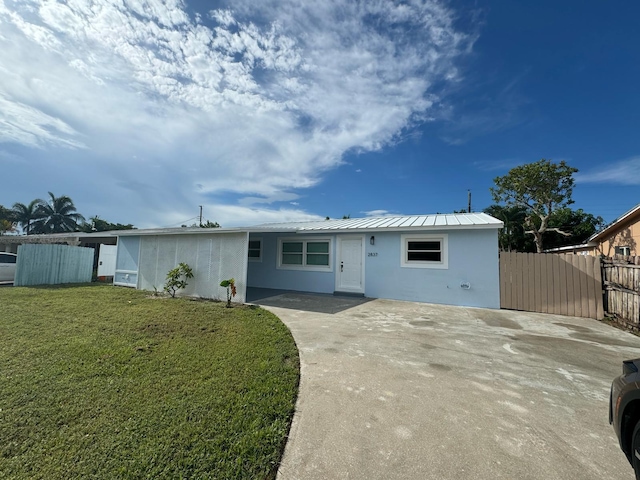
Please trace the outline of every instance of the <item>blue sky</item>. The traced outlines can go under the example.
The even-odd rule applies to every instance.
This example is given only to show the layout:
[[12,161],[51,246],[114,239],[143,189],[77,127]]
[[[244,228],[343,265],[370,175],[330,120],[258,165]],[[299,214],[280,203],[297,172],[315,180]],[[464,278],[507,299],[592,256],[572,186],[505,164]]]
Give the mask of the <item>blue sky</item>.
[[205,217],[227,226],[330,217],[449,212],[466,207],[469,189],[475,211],[492,204],[489,190],[495,178],[515,166],[545,158],[564,160],[578,169],[574,205],[610,221],[639,203],[640,167],[640,35],[638,2],[558,1],[348,1],[306,2],[302,0],[213,2],[76,0],[62,3],[37,0],[0,1],[0,165],[3,171],[0,204],[8,206],[48,195],[69,195],[82,214],[142,227],[173,226],[192,222],[202,204]]

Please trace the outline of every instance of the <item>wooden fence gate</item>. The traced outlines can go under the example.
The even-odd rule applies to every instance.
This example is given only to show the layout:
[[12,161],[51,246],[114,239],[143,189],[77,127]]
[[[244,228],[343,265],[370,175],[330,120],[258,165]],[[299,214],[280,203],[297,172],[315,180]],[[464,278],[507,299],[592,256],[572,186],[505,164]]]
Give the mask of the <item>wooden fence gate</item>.
[[602,319],[604,316],[600,259],[594,256],[500,252],[500,308],[546,313]]
[[605,306],[607,313],[615,316],[618,321],[636,330],[640,327],[640,265],[624,263],[615,263],[618,261],[609,259],[604,261],[602,266],[604,278],[605,298]]

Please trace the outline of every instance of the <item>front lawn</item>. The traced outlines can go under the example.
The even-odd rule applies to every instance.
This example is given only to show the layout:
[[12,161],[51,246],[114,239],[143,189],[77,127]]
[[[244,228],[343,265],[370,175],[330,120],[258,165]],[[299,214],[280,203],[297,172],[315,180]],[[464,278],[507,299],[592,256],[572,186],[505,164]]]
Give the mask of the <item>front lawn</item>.
[[81,478],[274,478],[293,414],[299,378],[298,353],[291,334],[278,318],[263,309],[243,306],[226,309],[223,303],[149,297],[149,293],[110,286],[97,285],[51,288],[0,288],[0,478],[58,479]]

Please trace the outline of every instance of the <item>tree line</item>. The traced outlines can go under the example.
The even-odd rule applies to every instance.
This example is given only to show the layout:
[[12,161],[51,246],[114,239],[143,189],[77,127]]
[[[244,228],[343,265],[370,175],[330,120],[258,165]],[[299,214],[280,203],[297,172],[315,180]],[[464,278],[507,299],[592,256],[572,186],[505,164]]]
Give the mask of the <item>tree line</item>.
[[[49,196],[47,200],[35,199],[27,204],[19,203],[14,203],[11,209],[0,205],[0,235],[17,231],[18,226],[25,235],[76,232],[82,232],[86,233],[119,230],[126,230],[135,229],[135,225],[108,222],[97,215],[90,217],[88,221],[77,210],[71,198],[65,195],[57,197],[51,192],[47,192]],[[190,225],[190,227],[215,228],[221,228],[218,223],[202,218],[199,223]]]
[[25,235],[74,232],[79,231],[88,233],[97,231],[122,230],[136,228],[130,224],[111,223],[101,219],[97,215],[86,221],[85,217],[78,212],[71,198],[65,195],[56,197],[52,192],[48,192],[49,197],[47,200],[41,199],[35,199],[27,204],[16,202],[10,209],[0,205],[0,234],[16,231],[18,225]]
[[[504,226],[499,233],[499,246],[502,251],[541,252],[547,249],[583,243],[592,235],[604,227],[603,219],[578,209],[571,209],[574,180],[573,176],[578,170],[561,161],[557,164],[545,158],[535,162],[514,167],[506,175],[494,178],[495,186],[490,189],[495,204],[486,208],[484,212],[502,221]],[[50,191],[48,200],[36,199],[27,204],[15,203],[10,210],[0,205],[0,234],[13,231],[19,226],[25,234],[63,233],[77,231],[90,232],[129,229],[136,228],[130,224],[110,223],[96,216],[90,218],[89,222],[77,211],[71,199],[65,195],[57,197]],[[221,227],[218,223],[207,220],[199,226],[206,228]],[[349,214],[342,218],[350,218]]]

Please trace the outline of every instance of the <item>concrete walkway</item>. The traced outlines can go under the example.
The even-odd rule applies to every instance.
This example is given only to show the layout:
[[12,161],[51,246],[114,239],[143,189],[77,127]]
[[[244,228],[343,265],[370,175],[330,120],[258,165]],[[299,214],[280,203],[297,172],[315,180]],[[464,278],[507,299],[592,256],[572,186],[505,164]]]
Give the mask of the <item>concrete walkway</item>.
[[640,356],[640,338],[592,320],[558,316],[377,300],[329,314],[266,305],[289,326],[300,350],[302,375],[297,409],[278,478],[282,480],[343,479],[633,479],[633,474],[608,423],[608,401],[610,381],[620,372],[622,359]]

